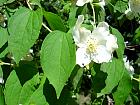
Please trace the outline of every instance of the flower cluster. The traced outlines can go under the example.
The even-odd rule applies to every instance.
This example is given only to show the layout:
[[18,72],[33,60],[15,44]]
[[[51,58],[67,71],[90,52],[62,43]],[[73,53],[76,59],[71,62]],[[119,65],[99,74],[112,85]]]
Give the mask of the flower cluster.
[[109,62],[112,58],[112,54],[114,50],[118,48],[117,42],[117,38],[114,35],[110,34],[109,29],[109,25],[105,22],[100,22],[96,28],[91,32],[91,31],[81,26],[84,20],[84,16],[83,15],[79,15],[75,26],[73,30],[73,36],[75,43],[78,47],[77,51],[76,52],[76,63],[82,67],[86,66],[87,65],[92,61],[96,62],[97,63]]

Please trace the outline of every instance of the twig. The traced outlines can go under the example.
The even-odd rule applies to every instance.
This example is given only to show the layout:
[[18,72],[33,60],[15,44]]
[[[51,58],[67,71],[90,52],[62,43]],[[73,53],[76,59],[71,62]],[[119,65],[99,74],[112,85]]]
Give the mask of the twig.
[[15,64],[7,63],[0,61],[0,65],[4,65],[13,66]]
[[42,24],[44,27],[45,28],[50,32],[52,32],[52,30],[47,27],[43,22]]
[[30,10],[33,10],[29,2],[29,0],[26,0],[26,2]]
[[134,78],[131,79],[138,81],[136,82],[140,82],[140,79]]

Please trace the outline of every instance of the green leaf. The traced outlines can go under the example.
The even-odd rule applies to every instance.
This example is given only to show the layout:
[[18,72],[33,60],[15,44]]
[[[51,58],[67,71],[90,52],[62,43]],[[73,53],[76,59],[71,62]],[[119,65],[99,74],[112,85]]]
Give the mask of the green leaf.
[[1,66],[0,67],[0,77],[3,77],[3,72]]
[[116,50],[118,58],[121,58],[122,60],[123,56],[125,47],[124,40],[124,39],[120,32],[116,29],[111,27],[111,30],[112,34],[116,36],[117,38],[118,49]]
[[77,65],[76,65],[71,74],[70,78],[68,79],[72,82],[74,89],[74,90],[78,88],[80,87],[78,86],[80,86],[83,73],[83,68],[81,68]]
[[0,6],[7,1],[8,0],[0,0]]
[[75,15],[76,17],[76,12],[78,8],[74,6],[73,5],[70,9],[69,17],[68,22],[70,28],[74,26],[76,21]]
[[129,2],[125,2],[121,0],[118,0],[115,5],[114,8],[115,9],[119,11],[121,13],[123,13],[127,10],[128,6],[127,7],[128,3]]
[[127,98],[130,93],[132,89],[132,83],[131,78],[127,71],[125,72],[124,73],[124,74],[121,80],[120,80],[119,84],[115,93],[113,93],[113,97],[115,101],[115,105],[123,105],[123,104]]
[[100,70],[101,65],[99,64],[94,63],[92,68],[91,68],[92,82],[92,87],[95,93],[100,93],[101,91],[105,86],[105,81],[107,77],[107,73],[104,73],[104,72]]
[[3,88],[1,84],[0,85],[0,105],[5,105],[4,95],[3,92]]
[[105,88],[101,90],[101,93],[97,94],[100,96],[101,95],[110,93],[115,86],[117,86],[118,83],[122,77],[125,69],[123,61],[119,59],[114,59],[116,58],[112,59],[112,62],[106,63],[104,63],[102,64],[100,69],[102,69],[100,70],[106,73],[107,73],[107,77],[105,81],[106,86],[105,87]]
[[19,80],[18,79],[18,78],[15,71],[13,71],[8,78],[6,82],[5,89],[5,100],[7,105],[17,105],[21,103],[18,103],[18,100],[20,96],[20,92],[22,88],[22,87]]
[[32,11],[26,8],[23,7],[21,8],[9,19],[9,23],[8,26],[10,27],[8,27],[10,35],[8,42],[10,51],[11,51],[15,59],[15,60],[17,64],[20,60],[28,51],[33,45],[37,39],[39,35],[41,27],[42,21],[42,11],[43,10],[39,9],[35,11]]
[[15,1],[16,0],[7,0],[6,4],[7,3],[11,3]]
[[47,37],[45,39],[41,48],[41,63],[42,67],[50,82],[54,87],[56,91],[57,97],[59,97],[62,90],[65,84],[65,83],[68,79],[75,65],[75,44],[74,46],[71,34],[67,34],[63,32],[59,31],[55,31],[47,35]]
[[49,105],[46,101],[46,99],[43,93],[43,85],[42,85],[30,96],[30,100],[29,98],[28,102],[27,102],[23,105]]
[[38,81],[38,75],[35,76],[30,80],[26,82],[23,86],[21,92],[20,90],[20,95],[18,100],[20,100],[17,102],[23,104],[29,100],[31,96],[35,91],[36,90],[35,85],[37,85]]
[[8,40],[8,35],[9,37],[7,30],[7,29],[0,27],[0,49]]
[[140,44],[140,27],[138,27],[135,32],[135,34],[133,40],[133,42],[134,40],[136,44]]
[[0,58],[4,57],[9,51],[7,46],[6,48],[2,49],[4,48],[0,49]]
[[11,73],[8,78],[6,82],[5,89],[5,96],[6,104],[9,105],[14,105],[23,104],[29,100],[31,96],[34,92],[36,89],[35,87],[37,86],[39,79],[38,74],[33,73],[37,70],[37,67],[35,71],[34,63],[33,62],[29,62],[29,61],[25,63],[25,61],[24,61],[20,63],[18,69],[16,67],[16,72],[14,69]]
[[44,11],[44,16],[48,23],[51,28],[51,30],[59,30],[65,32],[66,32],[66,28],[63,23],[62,19],[57,15],[53,13]]

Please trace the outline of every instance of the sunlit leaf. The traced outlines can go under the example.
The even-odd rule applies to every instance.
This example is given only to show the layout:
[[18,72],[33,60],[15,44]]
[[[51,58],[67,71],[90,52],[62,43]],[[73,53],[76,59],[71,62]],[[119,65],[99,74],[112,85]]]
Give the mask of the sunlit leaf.
[[60,31],[55,31],[49,34],[48,34],[43,43],[41,50],[41,64],[43,68],[43,70],[47,76],[47,77],[50,82],[54,87],[56,91],[57,97],[59,97],[62,90],[72,71],[75,65],[75,44],[74,46],[73,41],[71,35]]
[[102,64],[100,69],[102,69],[100,70],[106,73],[107,73],[107,77],[105,81],[105,86],[106,84],[105,88],[103,88],[99,94],[99,96],[104,94],[108,94],[111,93],[112,89],[116,86],[117,86],[117,85],[121,79],[123,75],[125,69],[123,61],[119,59],[115,59],[115,57],[112,61],[112,62]]
[[33,45],[37,39],[39,35],[42,21],[42,13],[41,9],[35,10],[37,11],[32,11],[24,7],[21,8],[12,16],[11,17],[9,20],[9,24],[7,25],[9,25],[8,30],[9,28],[10,37],[8,41],[10,51],[11,51],[15,59],[15,60],[17,64],[20,60],[28,51]]
[[131,78],[127,71],[125,71],[121,80],[120,81],[116,91],[115,92],[114,94],[113,92],[113,97],[115,101],[115,105],[122,105],[125,101],[130,93],[132,88],[132,83]]

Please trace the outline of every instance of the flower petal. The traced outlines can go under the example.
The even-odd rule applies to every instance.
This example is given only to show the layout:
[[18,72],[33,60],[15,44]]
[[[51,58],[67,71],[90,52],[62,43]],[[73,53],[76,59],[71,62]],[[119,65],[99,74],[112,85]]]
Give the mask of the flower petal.
[[4,82],[3,78],[0,77],[0,84],[3,84]]
[[109,31],[109,27],[108,23],[104,22],[100,22],[97,27],[97,28],[101,27],[105,29],[103,30]]
[[76,52],[76,64],[80,65],[80,67],[83,67],[87,65],[91,62],[90,55],[86,53],[86,49],[84,48],[78,48]]
[[103,35],[107,32],[102,32],[98,30],[100,28],[96,29],[92,32],[91,38],[97,41],[96,42],[96,43],[105,45],[106,43],[106,38],[107,34],[106,36]]
[[92,0],[77,0],[76,5],[79,6],[83,6],[85,3],[92,2]]
[[105,22],[100,22],[97,27],[97,28],[93,30],[92,35],[93,33],[93,37],[97,37],[97,39],[105,40],[103,39],[110,34],[109,29],[109,25]]
[[73,37],[75,42],[78,47],[80,47],[84,44],[85,44],[88,38],[91,34],[91,31],[83,27],[81,27],[81,25],[84,19],[84,16],[83,15],[79,15],[75,26],[73,30]]
[[115,36],[111,34],[105,38],[107,39],[106,46],[108,51],[112,53],[114,50],[118,48],[117,40],[116,36]]
[[76,25],[74,25],[78,28],[80,28],[80,27],[84,20],[84,15],[79,15],[77,21],[76,20]]
[[109,62],[111,60],[112,56],[112,54],[111,53],[107,51],[106,47],[102,45],[99,45],[96,51],[96,54],[94,54],[91,56],[93,61],[97,63]]

